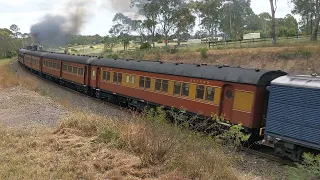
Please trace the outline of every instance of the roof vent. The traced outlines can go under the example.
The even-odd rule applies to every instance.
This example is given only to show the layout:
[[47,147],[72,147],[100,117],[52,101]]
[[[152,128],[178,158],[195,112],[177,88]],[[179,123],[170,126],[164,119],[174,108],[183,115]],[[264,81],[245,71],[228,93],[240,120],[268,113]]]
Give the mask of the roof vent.
[[311,75],[312,77],[316,77],[317,75],[317,73],[312,73]]
[[238,67],[237,65],[237,68],[241,68],[240,64]]
[[208,65],[205,63],[200,64],[206,66]]
[[259,69],[255,69],[255,72],[259,72],[261,70]]
[[218,65],[218,68],[222,68],[222,66],[220,65]]
[[100,59],[100,57],[97,58]]
[[160,64],[163,64],[162,60],[161,62],[160,60]]
[[183,62],[180,62],[180,64],[183,64]]
[[129,61],[129,59],[126,59],[126,61]]
[[179,65],[179,63],[175,63],[175,65]]
[[115,57],[114,60],[117,60]]
[[200,67],[200,64],[197,64],[197,67]]

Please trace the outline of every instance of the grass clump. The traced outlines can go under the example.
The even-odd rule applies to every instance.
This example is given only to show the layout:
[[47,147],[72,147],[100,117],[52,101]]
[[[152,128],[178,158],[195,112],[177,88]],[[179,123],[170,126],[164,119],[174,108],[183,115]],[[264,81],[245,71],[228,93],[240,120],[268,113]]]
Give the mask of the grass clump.
[[303,156],[304,162],[301,164],[297,164],[297,166],[288,168],[287,171],[288,179],[297,180],[303,180],[308,179],[313,180],[320,179],[320,155],[315,155],[308,153],[304,153]]
[[184,176],[194,179],[237,179],[237,175],[233,170],[233,163],[232,156],[227,156],[215,139],[196,133],[190,131],[180,126],[173,126],[167,123],[166,113],[161,106],[156,109],[151,109],[146,112],[146,116],[138,116],[131,120],[124,120],[110,119],[99,116],[82,113],[77,113],[67,117],[61,121],[58,132],[63,132],[68,131],[86,137],[92,137],[94,143],[102,143],[114,148],[135,154],[141,160],[141,167],[158,166],[162,166],[167,172],[177,171]]

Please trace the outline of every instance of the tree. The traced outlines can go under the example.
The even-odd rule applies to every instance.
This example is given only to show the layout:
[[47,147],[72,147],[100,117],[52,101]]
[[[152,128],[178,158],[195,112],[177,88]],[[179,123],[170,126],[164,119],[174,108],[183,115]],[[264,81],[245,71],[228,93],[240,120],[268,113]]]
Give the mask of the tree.
[[179,12],[183,6],[183,5],[187,5],[184,2],[184,0],[159,0],[151,2],[153,3],[157,3],[159,8],[158,15],[158,21],[161,27],[161,30],[165,37],[165,45],[167,48],[168,44],[168,40],[169,34],[176,26],[178,21],[177,17]]
[[[317,39],[317,35],[319,26],[320,16],[320,0],[291,0],[294,6],[292,13],[296,14],[300,14],[302,16],[302,20],[305,22],[304,27],[306,30],[311,32],[311,35],[310,40],[312,41],[316,41]],[[309,26],[307,29],[306,26]]]
[[186,39],[188,38],[188,34],[192,31],[195,24],[195,21],[196,17],[192,15],[190,9],[186,7],[183,8],[177,12],[177,20],[176,31],[175,35],[177,36],[178,40],[178,45],[180,44],[180,40],[182,39]]
[[276,28],[275,30],[276,26],[275,14],[277,7],[277,0],[269,0],[270,2],[271,11],[272,17],[271,35],[272,39],[272,43],[275,44],[276,42]]
[[240,39],[244,32],[244,27],[246,23],[245,19],[250,15],[254,13],[250,7],[250,0],[224,0],[223,5],[220,11],[220,29],[224,32],[228,34],[230,38],[235,39]]
[[201,2],[195,2],[194,1],[193,6],[199,13],[199,14],[201,21],[200,25],[205,29],[210,36],[210,37],[214,37],[212,36],[216,35],[219,24],[220,23],[219,18],[220,9],[222,4],[222,1],[220,0],[205,0]]
[[149,41],[151,41],[153,45],[154,48],[155,46],[154,39],[156,31],[157,20],[159,9],[159,4],[157,3],[147,3],[143,5],[139,12],[142,15],[146,17],[146,20],[143,21],[142,26],[148,30],[148,33]]
[[13,33],[15,38],[18,38],[18,34],[20,30],[20,29],[16,24],[12,24],[10,27],[10,29]]

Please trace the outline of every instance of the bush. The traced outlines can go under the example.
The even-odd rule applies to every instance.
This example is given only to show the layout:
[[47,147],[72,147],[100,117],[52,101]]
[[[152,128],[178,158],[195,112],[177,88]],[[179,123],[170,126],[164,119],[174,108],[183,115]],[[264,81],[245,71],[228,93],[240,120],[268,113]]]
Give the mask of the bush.
[[310,179],[320,179],[320,155],[313,155],[309,153],[306,153],[303,155],[304,161],[302,164],[297,164],[297,166],[288,168],[287,172],[289,179],[299,180]]
[[6,58],[12,58],[17,56],[17,52],[15,51],[10,51],[6,54]]
[[112,53],[107,55],[108,58],[117,59],[119,58],[119,54],[115,53]]
[[207,59],[208,57],[208,53],[207,55],[208,49],[206,48],[201,48],[197,51],[200,51],[201,57],[201,59]]
[[142,46],[141,44],[140,49],[151,49],[151,47],[152,47],[150,43],[146,42],[147,43],[142,43]]

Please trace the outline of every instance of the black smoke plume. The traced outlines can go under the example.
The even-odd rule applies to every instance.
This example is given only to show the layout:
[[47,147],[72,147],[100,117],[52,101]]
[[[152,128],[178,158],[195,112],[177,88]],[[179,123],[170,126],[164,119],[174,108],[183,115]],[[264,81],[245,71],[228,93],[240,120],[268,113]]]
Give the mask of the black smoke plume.
[[42,20],[38,23],[31,26],[30,32],[36,43],[43,45],[54,46],[62,46],[67,44],[71,39],[72,35],[79,34],[87,16],[88,16],[87,6],[90,1],[81,1],[74,2],[70,1],[67,5],[65,12],[69,12],[65,16],[59,15],[52,15],[48,14],[44,16]]

